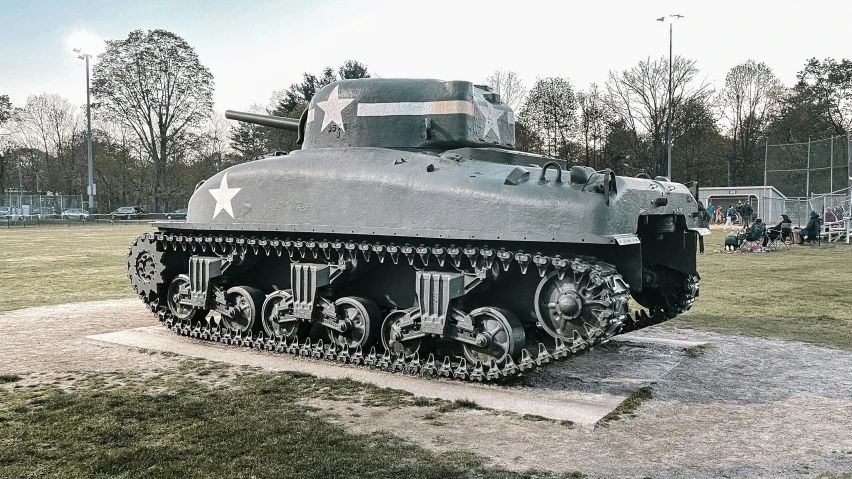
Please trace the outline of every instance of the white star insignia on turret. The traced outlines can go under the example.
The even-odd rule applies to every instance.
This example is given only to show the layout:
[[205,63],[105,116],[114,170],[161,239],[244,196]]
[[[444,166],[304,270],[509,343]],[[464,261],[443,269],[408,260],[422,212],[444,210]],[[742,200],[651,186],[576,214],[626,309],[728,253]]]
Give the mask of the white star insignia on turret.
[[321,129],[325,129],[329,124],[333,122],[343,131],[345,131],[341,112],[351,103],[355,100],[353,99],[340,99],[338,95],[339,86],[336,86],[329,95],[327,100],[317,102],[316,105],[324,112]]
[[490,103],[486,103],[487,106],[484,107],[477,103],[477,107],[483,115],[485,122],[483,133],[483,138],[487,137],[489,132],[493,131],[497,137],[500,141],[500,133],[498,120],[506,112],[496,108]]
[[231,201],[242,188],[229,188],[227,180],[227,173],[222,177],[219,189],[211,189],[207,191],[216,199],[216,204],[213,216],[213,220],[223,210],[229,214],[233,219],[234,217]]

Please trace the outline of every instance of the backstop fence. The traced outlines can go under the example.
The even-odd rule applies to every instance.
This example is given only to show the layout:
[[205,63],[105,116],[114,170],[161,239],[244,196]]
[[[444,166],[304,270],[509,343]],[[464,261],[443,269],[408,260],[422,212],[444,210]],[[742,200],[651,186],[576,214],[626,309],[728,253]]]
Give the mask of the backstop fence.
[[847,134],[824,139],[799,143],[771,145],[766,143],[764,185],[772,185],[788,198],[810,198],[822,195],[831,195],[852,186],[852,132]]

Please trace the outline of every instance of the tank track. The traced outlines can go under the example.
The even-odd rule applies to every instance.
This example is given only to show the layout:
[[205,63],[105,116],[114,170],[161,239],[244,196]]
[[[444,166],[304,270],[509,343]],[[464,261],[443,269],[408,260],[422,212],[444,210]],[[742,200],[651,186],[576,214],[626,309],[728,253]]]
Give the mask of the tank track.
[[[425,359],[416,354],[410,360],[389,351],[379,352],[374,345],[367,351],[346,348],[338,344],[324,345],[322,338],[313,343],[309,337],[301,343],[275,337],[265,337],[262,331],[255,335],[233,334],[209,317],[202,321],[178,320],[155,293],[157,285],[141,285],[136,268],[128,257],[128,277],[134,289],[159,322],[178,335],[230,345],[298,356],[428,378],[446,378],[464,381],[497,381],[519,376],[535,369],[582,354],[596,346],[604,344],[614,335],[640,329],[664,322],[691,308],[698,291],[699,277],[695,274],[689,276],[682,290],[676,294],[666,307],[658,306],[648,310],[640,310],[616,319],[608,330],[585,325],[585,332],[575,335],[570,344],[558,338],[554,339],[545,334],[528,334],[527,348],[523,349],[517,363],[510,356],[501,369],[496,363],[484,364],[480,361],[471,364],[464,358],[445,356],[440,361],[432,352]],[[282,240],[231,235],[199,236],[164,233],[145,233],[136,239],[130,249],[130,256],[138,255],[142,243],[157,244],[156,252],[183,251],[213,254],[251,249],[255,254],[276,255],[289,254],[292,260],[330,257],[330,249],[360,251],[365,255],[394,254],[391,246],[343,241],[327,242]],[[505,269],[517,262],[524,274],[539,274],[543,277],[547,271],[565,269],[569,264],[569,260],[502,250],[477,249],[475,253],[494,261],[500,261]],[[435,248],[412,248],[412,256],[432,255],[442,264],[450,257],[470,253],[469,249]],[[554,343],[550,348],[538,339],[543,336]],[[601,275],[615,274],[614,268],[604,269]],[[630,292],[622,292],[627,297],[618,299],[629,300]],[[169,269],[174,265],[164,264],[164,268]],[[157,271],[150,276],[159,277]]]

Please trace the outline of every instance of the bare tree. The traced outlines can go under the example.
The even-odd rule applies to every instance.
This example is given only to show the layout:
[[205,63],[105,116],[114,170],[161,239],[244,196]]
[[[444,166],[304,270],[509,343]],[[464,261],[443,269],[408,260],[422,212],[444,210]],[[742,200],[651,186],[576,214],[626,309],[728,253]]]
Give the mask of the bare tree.
[[75,153],[75,136],[82,129],[81,116],[76,108],[67,100],[55,94],[42,94],[29,97],[24,107],[17,114],[11,134],[20,146],[41,151],[41,159],[33,168],[34,179],[33,190],[47,190],[71,193],[77,190],[82,173],[80,159]]
[[211,176],[222,169],[224,159],[230,151],[230,138],[231,126],[229,121],[221,114],[214,112],[204,123],[201,127],[203,141],[199,153],[200,157],[199,160],[208,164],[212,169],[208,176]]
[[731,151],[728,160],[728,172],[727,185],[732,186],[734,176],[749,183],[745,176],[749,167],[753,165],[758,154],[759,142],[777,107],[783,91],[780,82],[767,65],[749,59],[747,62],[734,67],[727,73],[723,95],[724,115],[730,123],[730,132],[729,136]]
[[579,134],[584,152],[584,165],[598,167],[608,124],[612,116],[597,85],[593,82],[588,90],[577,92],[577,100],[579,112]]
[[0,95],[0,195],[5,191],[5,187],[10,156],[10,152],[13,146],[11,134],[4,126],[11,118],[14,110],[8,95]]
[[572,146],[571,140],[576,127],[576,116],[577,102],[571,83],[567,78],[552,78],[538,79],[526,99],[521,109],[518,119],[531,133],[541,141],[539,151],[532,152],[567,159]]
[[672,90],[673,104],[669,105],[669,67],[667,58],[653,60],[649,57],[630,69],[620,72],[610,71],[606,84],[607,90],[607,103],[618,118],[622,120],[633,136],[633,158],[639,162],[641,167],[653,175],[665,174],[667,161],[665,143],[668,109],[673,107],[676,116],[679,106],[696,98],[707,98],[711,93],[711,88],[705,83],[696,81],[698,70],[695,65],[695,61],[679,57],[673,58],[672,75]]
[[146,32],[135,30],[124,40],[107,41],[107,49],[93,69],[93,95],[97,100],[95,107],[109,120],[122,123],[132,128],[154,164],[156,175],[154,204],[155,211],[164,211],[169,200],[177,190],[169,184],[170,165],[184,162],[190,146],[195,139],[192,129],[209,116],[212,110],[213,77],[209,70],[201,64],[195,51],[183,38],[164,30],[153,30]]
[[509,70],[497,70],[485,80],[486,85],[499,94],[503,103],[507,105],[516,111],[522,104],[527,91],[526,88],[516,72]]

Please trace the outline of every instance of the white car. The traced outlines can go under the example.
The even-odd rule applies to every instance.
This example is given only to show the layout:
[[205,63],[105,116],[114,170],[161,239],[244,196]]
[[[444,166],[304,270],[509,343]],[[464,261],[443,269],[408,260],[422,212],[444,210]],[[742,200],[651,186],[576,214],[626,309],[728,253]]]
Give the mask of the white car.
[[67,219],[75,219],[83,221],[87,220],[90,214],[84,210],[78,209],[68,209],[62,212],[62,218]]

